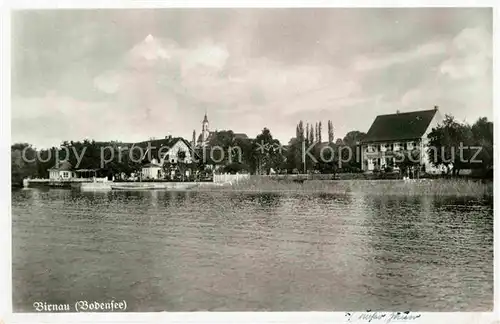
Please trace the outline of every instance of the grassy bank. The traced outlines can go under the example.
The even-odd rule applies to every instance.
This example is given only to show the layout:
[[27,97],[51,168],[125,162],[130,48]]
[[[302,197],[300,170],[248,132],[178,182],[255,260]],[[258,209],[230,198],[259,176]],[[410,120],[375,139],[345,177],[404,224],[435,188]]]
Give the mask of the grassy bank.
[[424,195],[447,196],[493,196],[493,183],[472,180],[456,179],[425,179],[412,181],[394,180],[344,180],[346,181],[312,180],[304,181],[303,183],[291,181],[279,181],[263,177],[255,176],[243,181],[236,183],[222,185],[213,187],[211,186],[200,188],[202,190],[208,190],[264,192],[293,192],[314,193],[312,192],[347,194],[356,192],[377,195]]

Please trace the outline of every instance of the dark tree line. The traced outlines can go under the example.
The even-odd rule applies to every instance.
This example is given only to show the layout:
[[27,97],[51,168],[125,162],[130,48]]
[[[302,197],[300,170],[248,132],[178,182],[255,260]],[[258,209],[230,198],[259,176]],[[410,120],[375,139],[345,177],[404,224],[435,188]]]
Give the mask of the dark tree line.
[[110,176],[123,173],[128,174],[140,170],[140,154],[139,150],[130,152],[128,145],[123,145],[119,142],[100,142],[86,140],[82,141],[66,141],[61,144],[61,147],[53,147],[49,149],[44,149],[38,150],[28,143],[19,143],[11,145],[11,181],[13,186],[17,186],[21,185],[24,178],[49,178],[49,169],[55,167],[57,162],[65,160],[69,161],[73,167],[77,167],[80,169],[91,169],[98,170],[97,176]]
[[[253,139],[238,137],[231,130],[215,132],[207,147],[194,149],[199,161],[189,167],[201,170],[208,164],[215,165],[224,173],[246,172],[254,174],[270,174],[272,169],[276,172],[296,173],[311,172],[331,173],[342,172],[358,172],[362,169],[359,153],[359,143],[366,134],[359,131],[349,131],[343,139],[338,138],[334,143],[334,133],[333,124],[329,119],[328,124],[328,142],[322,142],[321,122],[311,124],[300,121],[296,126],[296,133],[286,146],[273,137],[271,132],[267,127]],[[65,142],[58,148],[37,150],[27,143],[18,143],[11,146],[12,185],[21,185],[23,179],[28,177],[49,178],[48,170],[56,164],[56,160],[68,160],[73,166],[77,166],[78,157],[82,156],[78,169],[99,169],[100,176],[109,176],[123,173],[128,175],[141,169],[140,150],[130,152],[130,145],[125,145],[119,142],[100,142],[86,140]],[[442,123],[432,130],[428,136],[430,146],[442,148],[437,157],[435,152],[427,152],[430,160],[435,166],[445,166],[450,174],[457,174],[462,169],[479,169],[484,171],[491,170],[493,166],[493,123],[485,118],[480,118],[472,125],[458,122],[451,116],[447,115]],[[409,167],[415,163],[411,155],[400,160],[400,166]],[[192,145],[196,142],[196,135],[193,131]],[[100,152],[104,153],[104,160],[109,162],[103,163]],[[473,157],[481,163],[474,163],[470,161]],[[213,146],[219,149],[212,150]]]
[[483,172],[487,172],[493,168],[493,123],[485,117],[479,118],[475,123],[471,125],[459,122],[452,115],[446,115],[444,121],[431,131],[428,136],[429,142],[428,159],[436,166],[442,166],[446,168],[448,174],[457,175],[461,170],[466,169],[479,170]]

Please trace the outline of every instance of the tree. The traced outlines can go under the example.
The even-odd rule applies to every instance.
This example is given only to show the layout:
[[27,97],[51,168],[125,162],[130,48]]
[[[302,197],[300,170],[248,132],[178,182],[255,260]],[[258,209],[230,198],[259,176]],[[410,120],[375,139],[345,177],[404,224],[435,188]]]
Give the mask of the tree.
[[461,169],[471,167],[470,158],[473,152],[468,148],[473,142],[473,133],[471,127],[468,125],[457,122],[452,115],[446,115],[444,121],[431,131],[428,136],[429,142],[429,147],[427,152],[430,162],[435,166],[445,166],[448,174],[452,170],[452,175],[457,175]]
[[342,167],[345,170],[352,172],[357,171],[361,169],[361,158],[359,148],[360,150],[359,144],[362,139],[366,134],[362,132],[356,130],[348,132],[342,140],[337,139],[337,143],[342,149],[342,161],[344,161]]
[[231,149],[234,145],[235,137],[233,131],[229,130],[223,130],[221,131],[216,131],[208,143],[208,147],[209,151],[207,153],[211,152],[207,158],[211,164],[225,165],[230,163],[230,154]]
[[305,139],[307,144],[306,145],[311,142],[309,127],[309,123],[307,123],[306,130],[306,135],[305,133],[306,138]]
[[303,121],[301,120],[298,125],[298,134],[297,139],[300,141],[304,141],[305,138],[304,133]]
[[251,140],[247,138],[236,138],[234,141],[234,147],[231,151],[232,156],[231,157],[231,163],[237,163],[241,164],[243,168],[251,172],[255,172],[257,165],[254,157],[255,153],[253,149],[253,144]]
[[334,135],[333,124],[331,120],[328,120],[328,141],[329,143],[333,143],[334,141]]
[[271,169],[279,170],[284,167],[285,158],[282,145],[280,143],[277,139],[273,139],[271,132],[268,128],[264,128],[261,134],[256,137],[253,144],[253,148],[255,153],[255,159],[257,166],[257,172],[269,174]]
[[358,131],[351,131],[347,133],[343,139],[343,143],[350,146],[353,145],[358,145],[359,143],[363,138],[366,134],[366,133]]
[[23,186],[23,179],[30,177],[37,177],[38,175],[37,158],[36,151],[30,144],[26,143],[18,143],[11,146],[11,182],[12,186]]
[[493,168],[493,123],[489,121],[486,117],[482,117],[477,120],[471,127],[473,145],[477,147],[473,150],[479,150],[478,156],[474,160],[482,161],[479,164],[474,161],[471,162],[471,166],[475,168],[481,168],[486,171],[487,170]]
[[322,123],[323,122],[319,121],[318,128],[318,142],[320,142],[321,144],[322,140]]
[[338,152],[337,147],[334,143],[329,143],[323,144],[318,142],[314,150],[314,156],[318,162],[313,167],[321,173],[337,174],[338,162],[339,162],[337,152]]
[[185,151],[183,150],[178,150],[177,155],[177,166],[181,176],[182,181],[185,181],[185,174],[187,169],[186,160],[187,155]]

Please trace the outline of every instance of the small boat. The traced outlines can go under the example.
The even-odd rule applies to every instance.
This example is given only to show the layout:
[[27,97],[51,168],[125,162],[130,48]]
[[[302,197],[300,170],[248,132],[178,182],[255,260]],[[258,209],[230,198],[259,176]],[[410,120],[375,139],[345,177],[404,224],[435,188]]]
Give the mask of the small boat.
[[148,185],[144,186],[130,185],[125,185],[119,184],[121,185],[111,185],[111,189],[114,190],[145,190],[158,189],[154,186]]
[[142,190],[185,190],[193,188],[199,185],[198,183],[188,182],[171,182],[151,183],[147,183],[141,182],[143,183],[115,183],[111,185],[111,190]]

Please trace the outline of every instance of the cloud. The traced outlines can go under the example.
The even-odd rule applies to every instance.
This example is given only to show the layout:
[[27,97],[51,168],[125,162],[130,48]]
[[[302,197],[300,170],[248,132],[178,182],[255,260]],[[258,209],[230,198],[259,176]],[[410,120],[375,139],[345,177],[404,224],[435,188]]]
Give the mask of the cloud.
[[493,92],[491,71],[492,67],[491,36],[486,30],[480,27],[463,29],[451,38],[447,57],[440,61],[433,73],[422,79],[420,83],[414,87],[405,91],[398,103],[409,110],[426,108],[439,105],[443,114],[452,114],[460,120],[465,120],[470,123],[474,122],[479,116],[493,118]]
[[[13,103],[13,134],[29,133],[34,143],[49,134],[60,139],[77,139],[81,136],[120,138],[124,140],[136,135],[141,139],[169,134],[190,137],[193,127],[198,133],[204,110],[208,109],[211,128],[229,128],[254,135],[266,125],[286,141],[293,135],[298,119],[335,119],[346,131],[354,129],[365,131],[376,114],[392,112],[398,109],[422,109],[437,104],[458,118],[491,112],[491,9],[447,9],[313,10],[269,10],[259,9],[229,10],[132,10],[71,12],[29,15],[18,21],[13,46],[13,94],[21,98]],[[143,24],[131,24],[131,20],[143,20]],[[44,132],[42,122],[49,126]]]
[[492,35],[483,28],[479,27],[473,28],[465,28],[453,39],[452,43],[451,56],[441,64],[440,69],[441,73],[453,79],[464,79],[481,77],[491,72],[492,68]]
[[[327,99],[347,97],[359,88],[354,76],[346,77],[346,71],[330,65],[306,64],[291,66],[266,58],[244,58],[228,60],[231,55],[223,44],[217,44],[207,39],[192,47],[181,47],[170,40],[156,38],[150,35],[143,41],[133,47],[125,56],[126,58],[117,69],[103,73],[94,79],[94,85],[100,90],[107,93],[124,93],[132,97],[151,96],[155,93],[166,93],[187,98],[200,105],[217,105],[229,109],[258,111],[281,105],[280,110],[290,113],[295,110],[286,104],[287,100],[300,100],[323,97]],[[305,104],[301,109],[311,109],[317,105]]]
[[354,69],[360,71],[365,71],[386,68],[396,64],[407,63],[418,59],[422,60],[429,56],[437,55],[445,53],[446,49],[446,44],[441,41],[436,41],[432,42],[426,43],[407,51],[364,56],[358,57],[354,63]]

